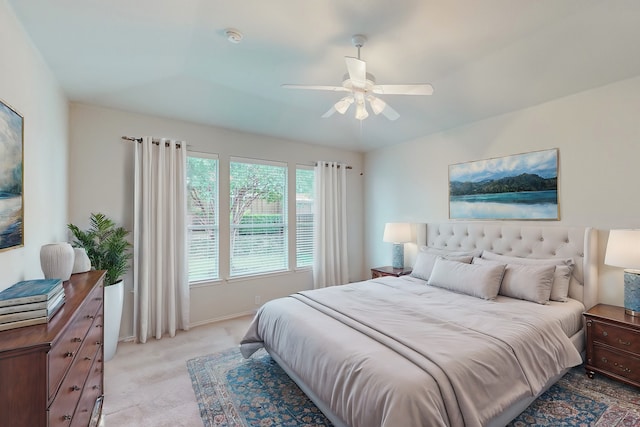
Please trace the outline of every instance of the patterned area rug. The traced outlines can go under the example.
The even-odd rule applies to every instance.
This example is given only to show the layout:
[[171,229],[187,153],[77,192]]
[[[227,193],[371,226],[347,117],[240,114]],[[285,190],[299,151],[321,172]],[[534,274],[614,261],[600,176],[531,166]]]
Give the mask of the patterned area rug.
[[[330,422],[270,357],[266,352],[260,351],[248,360],[243,359],[238,349],[234,348],[226,351],[189,360],[187,364],[204,427],[297,426],[331,426]],[[640,390],[599,376],[592,380],[585,376],[582,366],[573,369],[546,392],[508,426],[514,427],[535,426],[572,426],[623,427],[640,426]]]

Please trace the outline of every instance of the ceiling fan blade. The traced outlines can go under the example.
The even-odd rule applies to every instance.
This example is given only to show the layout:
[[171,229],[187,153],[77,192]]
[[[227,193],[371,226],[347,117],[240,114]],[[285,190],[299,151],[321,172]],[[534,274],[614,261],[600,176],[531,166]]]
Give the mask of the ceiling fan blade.
[[334,86],[312,85],[304,85],[286,84],[282,84],[281,87],[289,89],[293,89],[316,90],[334,91],[339,92],[348,92],[349,90],[344,87],[340,86]]
[[358,58],[350,57],[345,57],[345,60],[349,76],[353,87],[361,89],[364,89],[366,85],[366,63]]
[[375,94],[403,95],[432,95],[434,91],[432,86],[429,84],[407,84],[403,85],[397,84],[399,85],[375,85],[372,90]]
[[321,116],[323,118],[327,118],[331,116],[337,111],[333,105],[328,111]]
[[366,96],[371,106],[373,112],[377,115],[381,113],[390,120],[394,121],[400,117],[399,113],[392,108],[383,100],[372,95]]

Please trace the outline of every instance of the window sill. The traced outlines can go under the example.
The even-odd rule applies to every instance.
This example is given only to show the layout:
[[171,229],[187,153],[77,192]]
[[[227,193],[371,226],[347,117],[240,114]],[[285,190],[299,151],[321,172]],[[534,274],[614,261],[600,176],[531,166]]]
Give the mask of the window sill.
[[205,287],[216,286],[224,284],[225,281],[222,279],[213,279],[211,280],[207,280],[192,282],[189,283],[189,288],[201,288]]

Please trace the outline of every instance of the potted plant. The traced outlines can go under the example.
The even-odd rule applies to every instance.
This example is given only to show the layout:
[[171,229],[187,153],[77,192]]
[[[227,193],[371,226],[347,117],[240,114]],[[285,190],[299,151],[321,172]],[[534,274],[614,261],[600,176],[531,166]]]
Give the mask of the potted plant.
[[104,283],[105,289],[104,312],[104,360],[108,361],[112,358],[116,351],[119,334],[122,313],[123,299],[123,277],[130,267],[129,262],[132,256],[130,249],[132,244],[126,239],[130,232],[121,226],[116,226],[115,222],[103,214],[99,213],[92,213],[90,217],[90,227],[86,230],[79,229],[76,225],[68,224],[68,228],[72,233],[75,240],[71,241],[73,246],[84,248],[93,267],[97,270],[106,270]]

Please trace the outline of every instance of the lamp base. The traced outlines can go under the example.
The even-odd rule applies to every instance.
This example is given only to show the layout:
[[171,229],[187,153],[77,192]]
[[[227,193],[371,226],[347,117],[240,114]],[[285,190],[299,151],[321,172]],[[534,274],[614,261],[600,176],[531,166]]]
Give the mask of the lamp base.
[[392,267],[398,269],[404,268],[404,244],[400,243],[394,243],[393,246],[393,250]]
[[640,272],[633,270],[635,271],[624,270],[624,305],[626,314],[634,316],[640,316]]

